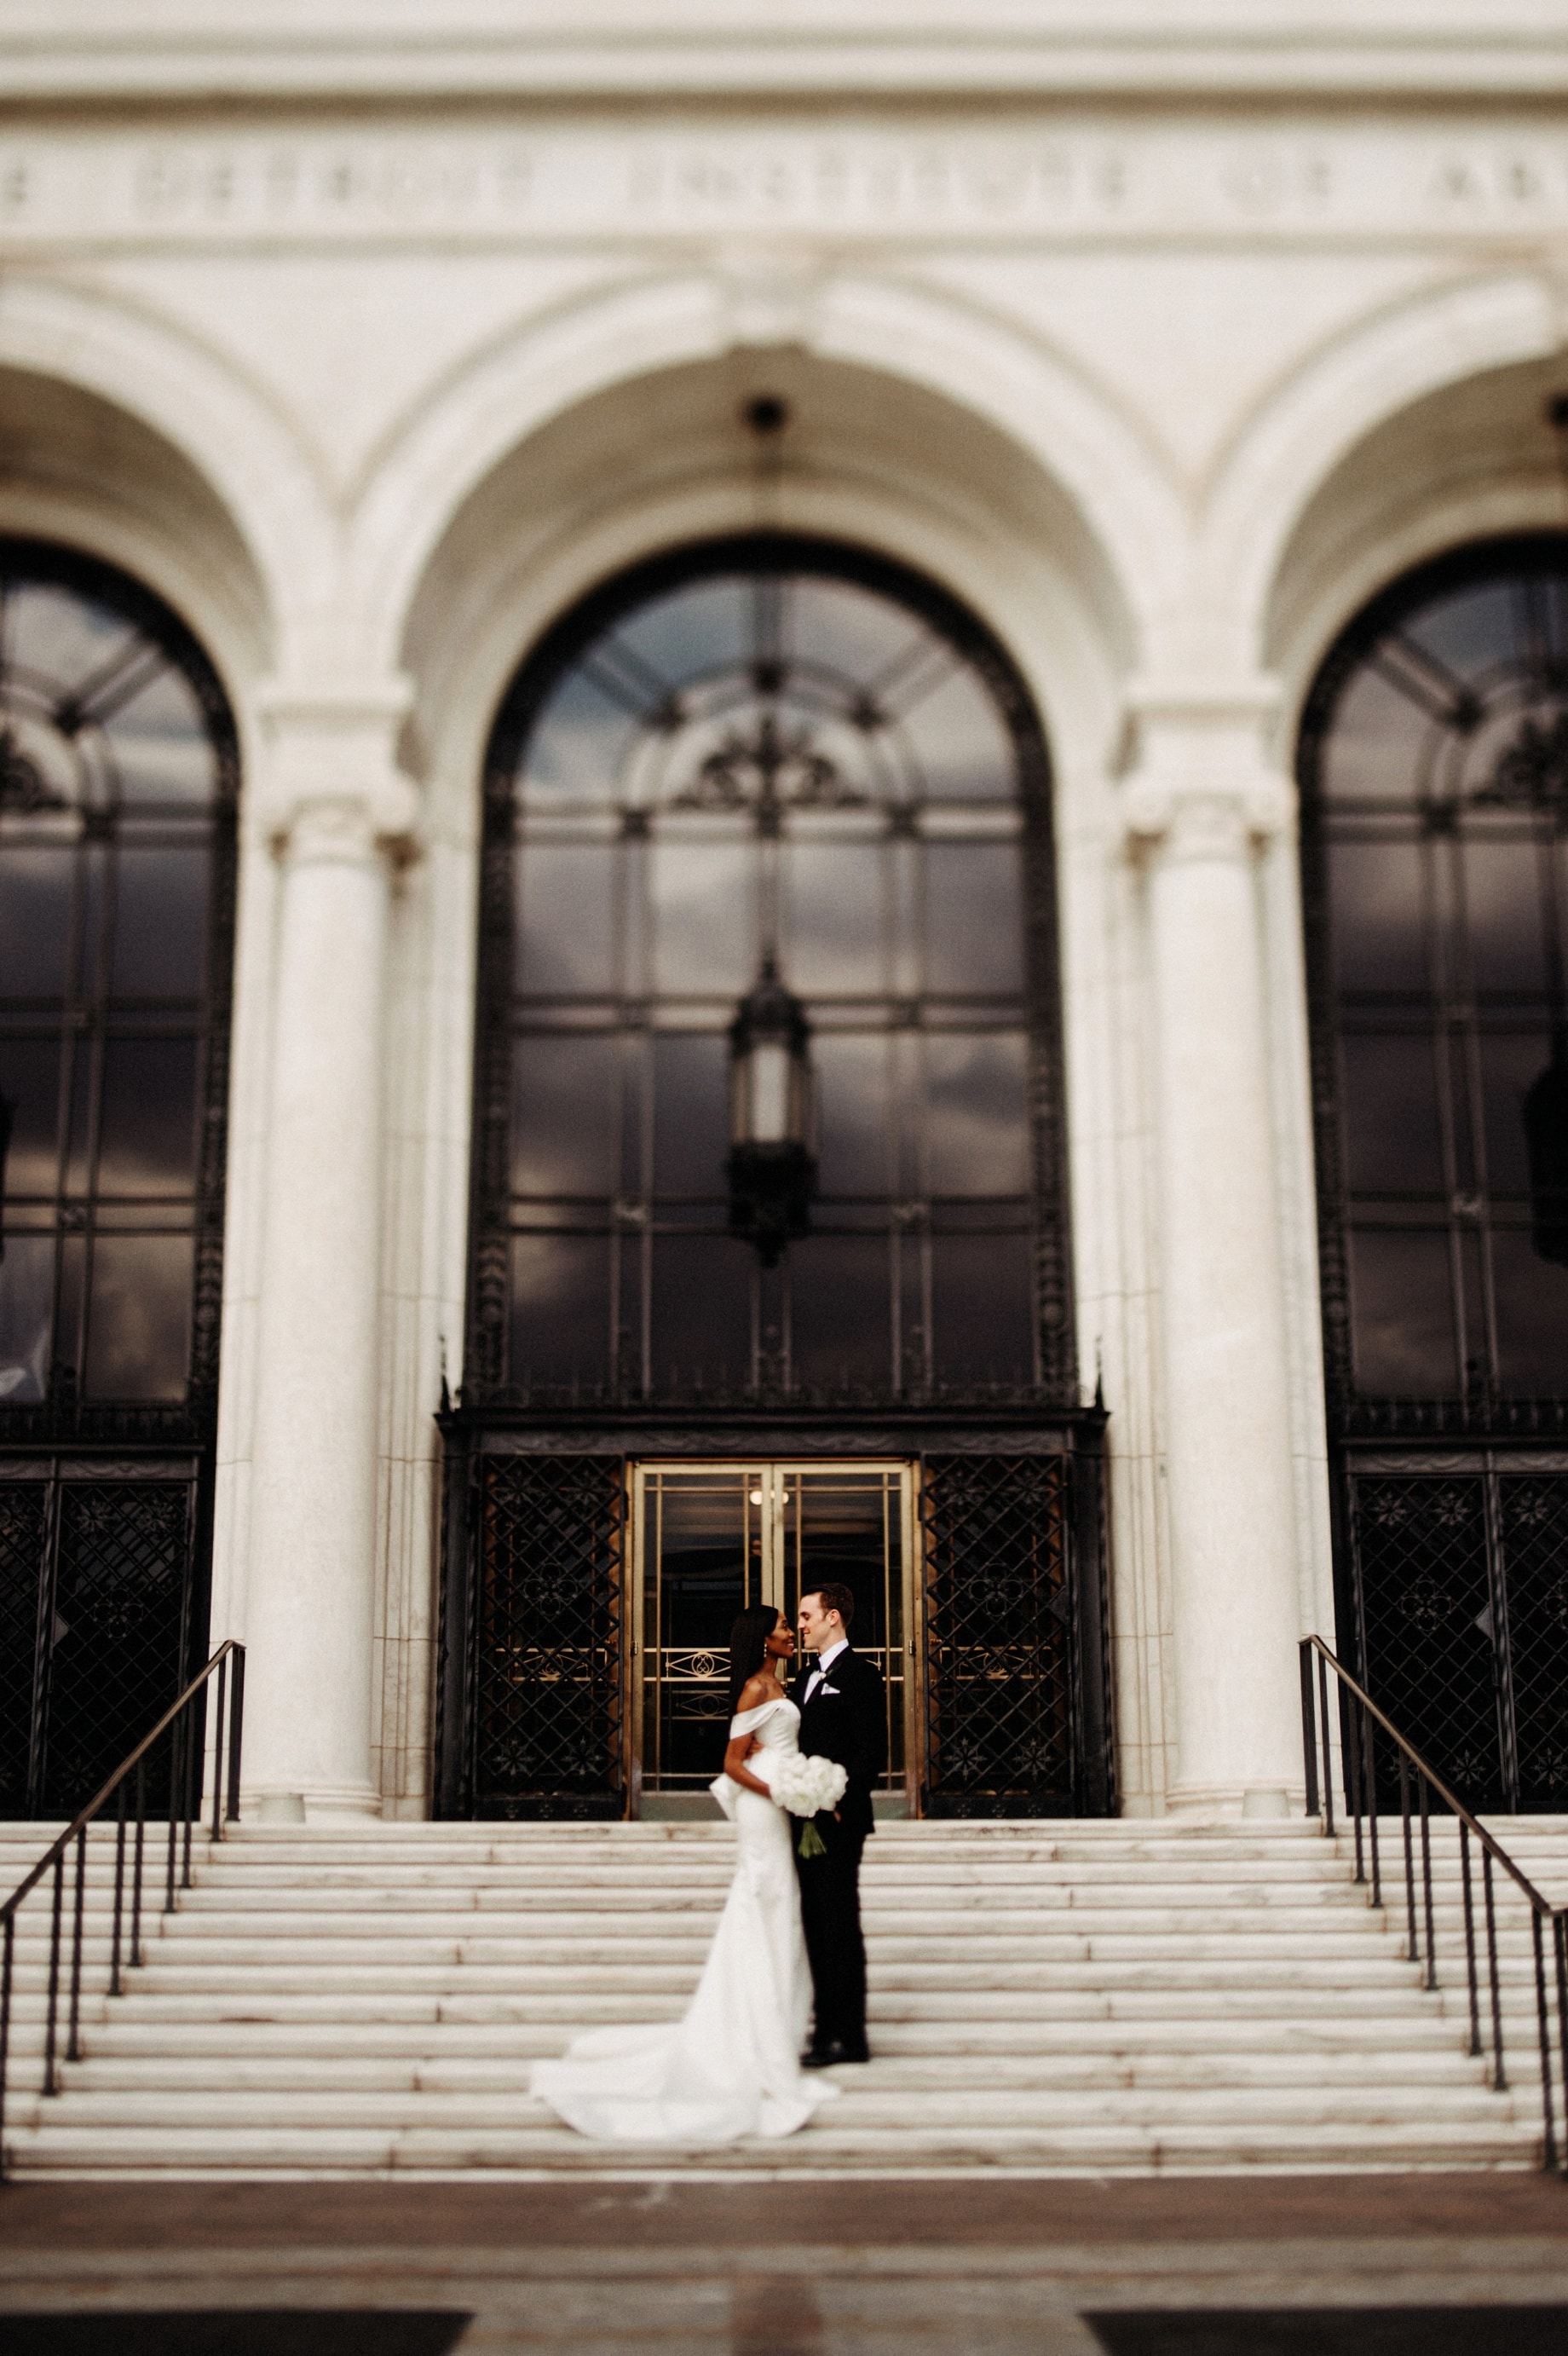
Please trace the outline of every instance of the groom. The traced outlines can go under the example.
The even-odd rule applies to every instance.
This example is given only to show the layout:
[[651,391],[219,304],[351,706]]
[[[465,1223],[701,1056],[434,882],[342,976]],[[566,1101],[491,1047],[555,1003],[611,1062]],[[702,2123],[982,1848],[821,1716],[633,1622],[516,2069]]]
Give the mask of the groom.
[[816,1659],[801,1687],[800,1751],[827,1758],[844,1765],[849,1780],[839,1807],[813,1818],[825,1853],[796,1859],[804,1928],[815,1989],[815,2020],[811,2043],[801,2062],[807,2069],[866,2061],[866,1960],[859,1917],[859,1872],[863,1844],[873,1828],[871,1791],[886,1764],[887,1731],[883,1678],[873,1664],[853,1653],[848,1639],[856,1604],[848,1587],[827,1581],[799,1601],[799,1628],[803,1649]]

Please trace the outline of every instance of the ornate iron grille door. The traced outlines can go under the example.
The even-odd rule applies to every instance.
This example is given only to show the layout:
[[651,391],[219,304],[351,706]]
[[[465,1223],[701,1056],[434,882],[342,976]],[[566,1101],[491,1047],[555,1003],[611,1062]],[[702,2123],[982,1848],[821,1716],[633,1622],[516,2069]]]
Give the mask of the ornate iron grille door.
[[[11,1465],[0,1491],[0,1815],[69,1815],[96,1789],[180,1691],[203,1651],[206,1620],[205,1484],[198,1465],[124,1463],[113,1468],[87,1461]],[[150,1792],[154,1806],[160,1796],[155,1760]]]
[[441,1813],[520,1818],[618,1818],[624,1810],[622,1702],[624,1468],[619,1458],[587,1456],[553,1457],[484,1456],[474,1461],[466,1539],[466,1597],[462,1615],[453,1612],[451,1579],[444,1626]]
[[1066,1458],[928,1457],[923,1467],[921,1503],[924,1544],[923,1619],[926,1696],[923,1799],[924,1813],[934,1815],[1032,1815],[1075,1812],[1081,1804],[1079,1709],[1073,1654],[1074,1605]]
[[1349,1477],[1353,1597],[1361,1656],[1385,1706],[1470,1807],[1557,1810],[1568,1807],[1568,1465],[1539,1461],[1521,1466],[1504,1456],[1364,1457],[1352,1462]]

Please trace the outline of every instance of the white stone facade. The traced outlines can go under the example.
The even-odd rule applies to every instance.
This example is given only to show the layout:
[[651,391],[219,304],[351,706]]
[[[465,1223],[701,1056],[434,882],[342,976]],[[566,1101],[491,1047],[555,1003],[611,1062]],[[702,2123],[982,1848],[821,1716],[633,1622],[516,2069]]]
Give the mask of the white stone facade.
[[10,0],[0,31],[0,527],[93,551],[156,588],[207,646],[239,716],[245,777],[213,1633],[251,1643],[251,1780],[324,1813],[428,1806],[441,1378],[461,1378],[480,764],[498,697],[541,628],[596,580],[664,546],[761,519],[741,403],[781,391],[794,417],[766,519],[864,542],[943,580],[1007,646],[1038,699],[1055,768],[1080,1356],[1112,1409],[1115,1655],[1125,1807],[1274,1805],[1299,1775],[1293,1641],[1333,1625],[1292,751],[1301,700],[1329,641],[1367,596],[1410,562],[1480,533],[1568,519],[1543,399],[1568,380],[1568,25],[1554,0]]

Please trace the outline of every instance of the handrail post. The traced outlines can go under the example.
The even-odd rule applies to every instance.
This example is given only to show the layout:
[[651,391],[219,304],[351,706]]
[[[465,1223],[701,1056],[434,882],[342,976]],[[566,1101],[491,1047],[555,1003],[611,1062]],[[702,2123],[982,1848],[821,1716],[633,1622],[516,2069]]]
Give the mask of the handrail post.
[[132,1930],[129,1960],[132,1967],[139,1967],[143,1961],[140,1934],[144,1869],[145,1804],[144,1761],[140,1761],[136,1772],[136,1806],[137,1810],[133,1860]]
[[1402,1751],[1400,1757],[1400,1774],[1403,1855],[1407,1900],[1407,1958],[1413,1961],[1421,1959],[1417,1928],[1410,1796],[1410,1776],[1408,1764]]
[[163,1911],[165,1915],[175,1912],[176,1864],[177,1837],[178,1773],[181,1752],[178,1721],[168,1728],[168,1828],[166,1847],[165,1892]]
[[1351,1812],[1354,1832],[1355,1867],[1354,1879],[1359,1886],[1366,1881],[1362,1815],[1363,1783],[1361,1770],[1361,1728],[1363,1713],[1358,1697],[1353,1695],[1346,1697],[1341,1689],[1342,1713],[1348,1697],[1349,1734],[1344,1747],[1349,1804]]
[[72,2062],[80,2059],[80,2015],[84,1916],[87,1828],[84,1823],[78,1832],[73,1912],[73,1943],[69,2026],[66,2058]]
[[[1563,2094],[1564,2133],[1568,2142],[1568,1913],[1563,1908],[1553,1908],[1552,1916],[1558,2011],[1559,2060]],[[1568,2168],[1568,2154],[1564,2154],[1564,2166]]]
[[1472,1868],[1470,1855],[1470,1837],[1467,1826],[1461,1821],[1459,1826],[1463,1902],[1470,2019],[1470,2055],[1478,2057],[1482,2051],[1479,2026],[1477,1974],[1476,1957]]
[[1319,1708],[1319,1729],[1322,1751],[1322,1779],[1325,1837],[1335,1838],[1335,1824],[1331,1740],[1328,1693],[1328,1674],[1326,1662],[1320,1651],[1317,1657],[1317,1683]]
[[211,1838],[215,1843],[223,1839],[222,1807],[224,1782],[224,1740],[228,1670],[228,1656],[225,1653],[220,1659],[218,1673],[212,1753],[213,1779]]
[[1371,1875],[1371,1885],[1369,1904],[1381,1912],[1383,1903],[1381,1889],[1375,1737],[1371,1712],[1362,1705],[1363,1746]]
[[234,1660],[226,1814],[229,1822],[238,1822],[240,1815],[240,1787],[246,1657],[244,1647],[236,1647]]
[[54,1865],[45,2050],[45,2072],[42,2091],[47,2095],[53,2095],[59,2092],[56,2059],[59,1971],[63,1890],[64,1852],[58,1852]]
[[1299,1644],[1299,1656],[1305,1772],[1306,1815],[1310,1817],[1320,1814],[1317,1776],[1312,1641],[1304,1637]]
[[197,1742],[198,1716],[197,1707],[197,1697],[193,1697],[187,1708],[184,1744],[184,1792],[181,1888],[191,1889],[191,1856],[193,1824],[200,1810],[200,1753]]
[[1492,2083],[1495,2091],[1505,2091],[1509,2083],[1504,2062],[1500,1993],[1498,1963],[1495,1904],[1491,1850],[1482,1847],[1483,1892],[1487,1935],[1491,2008],[1494,2063]]
[[1428,1789],[1425,1776],[1421,1774],[1418,1778],[1421,1807],[1421,1843],[1426,1949],[1425,1987],[1432,1988],[1437,1987]]
[[0,1954],[0,2182],[5,2175],[5,2105],[14,1972],[15,1909],[7,1906],[3,1918],[3,1950]]
[[115,1997],[122,1993],[120,1964],[122,1943],[126,1822],[126,1783],[123,1781],[118,1787],[114,1885],[112,1926],[111,1962],[109,1994]]
[[1543,2165],[1554,2172],[1558,2164],[1558,2152],[1554,2124],[1554,2104],[1548,2006],[1541,1914],[1538,1909],[1531,1907],[1531,1913],[1540,2049],[1542,2080],[1543,2123]]

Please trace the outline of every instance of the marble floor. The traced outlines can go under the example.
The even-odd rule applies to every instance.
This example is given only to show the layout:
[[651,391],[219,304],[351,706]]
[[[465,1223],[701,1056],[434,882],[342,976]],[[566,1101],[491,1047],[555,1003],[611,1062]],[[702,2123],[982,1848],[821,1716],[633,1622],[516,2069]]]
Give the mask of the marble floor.
[[1105,2182],[975,2176],[942,2180],[721,2180],[682,2175],[538,2182],[32,2182],[0,2189],[0,2351],[8,2356],[439,2356],[690,2351],[692,2356],[1542,2356],[1568,2348],[1568,2185],[1539,2176],[1258,2177]]

